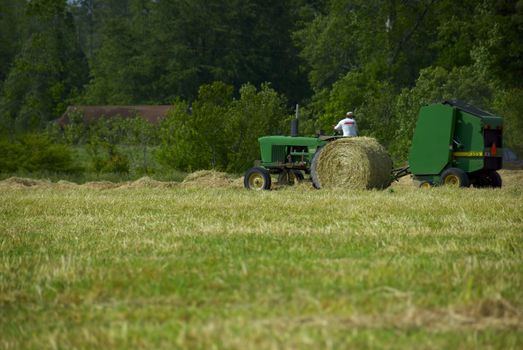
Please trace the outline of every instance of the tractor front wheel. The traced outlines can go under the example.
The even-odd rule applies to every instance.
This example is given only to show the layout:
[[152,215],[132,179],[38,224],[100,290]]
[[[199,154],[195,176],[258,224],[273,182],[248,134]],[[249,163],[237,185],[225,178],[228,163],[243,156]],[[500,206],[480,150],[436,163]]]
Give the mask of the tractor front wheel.
[[462,170],[458,168],[448,168],[442,173],[441,178],[441,184],[454,187],[470,187],[470,181],[466,173]]
[[246,189],[259,190],[269,190],[271,186],[271,178],[269,173],[267,169],[260,167],[253,167],[246,172],[244,176],[244,186]]

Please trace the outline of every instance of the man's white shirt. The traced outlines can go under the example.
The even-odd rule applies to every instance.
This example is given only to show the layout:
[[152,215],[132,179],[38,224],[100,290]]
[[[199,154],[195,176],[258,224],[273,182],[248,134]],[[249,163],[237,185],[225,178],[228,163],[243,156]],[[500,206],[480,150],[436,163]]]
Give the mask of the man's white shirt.
[[358,131],[356,122],[354,119],[350,118],[344,118],[336,125],[334,129],[339,131],[342,130],[343,132],[343,136],[355,137],[356,136]]

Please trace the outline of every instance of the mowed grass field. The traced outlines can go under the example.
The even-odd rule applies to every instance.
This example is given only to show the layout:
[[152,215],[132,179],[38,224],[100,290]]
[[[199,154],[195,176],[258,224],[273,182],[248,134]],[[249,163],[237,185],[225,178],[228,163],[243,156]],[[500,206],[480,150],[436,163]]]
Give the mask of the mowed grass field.
[[364,348],[406,349],[476,348],[523,349],[523,175],[514,171],[502,190],[435,188],[427,191],[400,185],[384,191],[311,190],[303,187],[263,192],[246,191],[240,188],[133,188],[101,190],[59,187],[0,187],[0,348],[69,349],[189,348],[193,349]]

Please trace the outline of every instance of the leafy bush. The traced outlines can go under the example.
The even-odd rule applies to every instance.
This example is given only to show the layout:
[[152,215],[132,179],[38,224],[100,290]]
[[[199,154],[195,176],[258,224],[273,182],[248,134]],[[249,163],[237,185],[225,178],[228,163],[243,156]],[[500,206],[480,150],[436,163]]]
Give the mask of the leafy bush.
[[87,151],[90,157],[90,170],[98,174],[103,173],[110,173],[125,174],[129,173],[130,167],[130,163],[128,157],[121,153],[115,145],[105,142],[101,142],[97,139],[93,137],[87,146]]
[[160,132],[162,141],[157,154],[159,162],[166,166],[185,171],[189,171],[212,168],[234,172],[243,172],[253,161],[259,157],[258,137],[281,132],[281,125],[287,118],[284,98],[273,90],[269,85],[264,83],[258,91],[253,85],[247,84],[241,87],[239,99],[233,99],[233,88],[221,82],[201,86],[198,98],[193,104],[192,112],[188,114],[184,106],[188,105],[183,101],[174,102],[175,106],[166,120],[162,123]]
[[260,158],[260,154],[258,140],[260,136],[288,133],[290,123],[288,114],[285,107],[286,103],[285,98],[280,95],[267,84],[263,84],[258,91],[253,85],[247,84],[240,88],[240,98],[233,101],[228,111],[228,122],[225,128],[225,132],[227,136],[228,148],[228,162],[226,170],[232,172],[243,172],[253,164],[253,161]]
[[502,91],[496,94],[496,98],[494,102],[495,111],[504,118],[504,139],[505,147],[509,147],[515,150],[520,159],[523,155],[523,89],[509,89],[511,90]]
[[130,164],[128,158],[114,148],[109,153],[109,157],[105,163],[103,170],[104,172],[113,173],[129,173]]
[[63,136],[68,144],[75,145],[80,144],[86,136],[87,128],[84,122],[84,117],[80,111],[74,111],[69,114],[70,118],[69,123],[65,124],[63,128]]
[[22,150],[19,144],[12,143],[5,140],[0,140],[0,172],[5,173],[10,173],[15,172],[19,169],[20,163],[20,159],[22,154]]
[[0,141],[0,172],[6,173],[19,172],[35,172],[39,171],[60,172],[71,173],[81,170],[74,166],[72,154],[70,149],[67,145],[53,143],[47,136],[36,134],[28,134],[20,137],[12,142],[5,139]]
[[135,152],[134,155],[139,157],[136,163],[140,163],[134,169],[137,173],[144,174],[151,174],[154,170],[153,163],[149,157],[151,146],[158,144],[158,127],[152,124],[140,116],[134,116],[136,117],[124,119],[124,124],[126,132],[126,139],[124,140],[126,144],[137,146],[141,152]]
[[332,126],[336,124],[340,119],[344,118],[347,111],[352,111],[356,112],[356,118],[358,125],[359,133],[363,136],[371,136],[376,138],[383,144],[388,145],[393,136],[393,114],[394,99],[395,95],[393,86],[390,83],[376,80],[372,72],[358,71],[353,71],[348,73],[334,84],[331,90],[323,97],[324,101],[324,111],[319,119],[320,127],[328,133],[332,132]]

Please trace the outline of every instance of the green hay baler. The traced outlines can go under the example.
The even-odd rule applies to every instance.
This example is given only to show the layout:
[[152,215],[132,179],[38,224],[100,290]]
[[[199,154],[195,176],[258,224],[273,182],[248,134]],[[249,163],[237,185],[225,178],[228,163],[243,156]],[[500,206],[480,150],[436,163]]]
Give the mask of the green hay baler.
[[502,140],[503,126],[503,119],[499,117],[459,101],[448,101],[443,103],[424,106],[420,110],[413,137],[409,158],[410,171],[421,187],[428,187],[441,184],[465,187],[472,185],[476,187],[501,187],[502,181],[497,171],[502,168],[503,144]]

